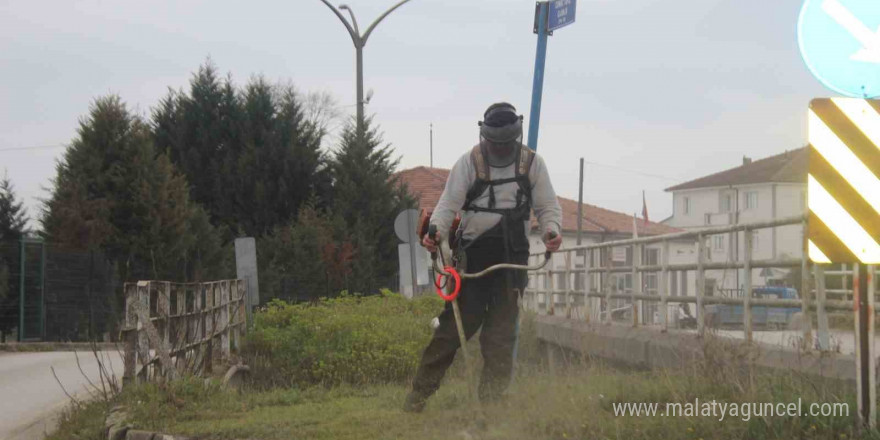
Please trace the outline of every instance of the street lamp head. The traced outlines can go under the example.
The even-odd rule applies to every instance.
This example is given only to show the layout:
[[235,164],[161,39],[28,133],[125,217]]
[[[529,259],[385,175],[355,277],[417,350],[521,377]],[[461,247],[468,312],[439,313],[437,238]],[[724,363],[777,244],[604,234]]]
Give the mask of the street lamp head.
[[339,4],[339,9],[342,10],[348,10],[350,9],[347,4],[341,4],[340,6]]

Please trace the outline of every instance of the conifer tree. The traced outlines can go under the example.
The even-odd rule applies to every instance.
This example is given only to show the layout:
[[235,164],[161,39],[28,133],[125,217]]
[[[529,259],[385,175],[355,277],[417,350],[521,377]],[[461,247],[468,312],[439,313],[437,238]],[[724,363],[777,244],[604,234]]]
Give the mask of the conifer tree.
[[[44,205],[43,233],[48,242],[78,249],[100,251],[119,268],[119,280],[134,281],[142,279],[193,280],[208,265],[198,267],[202,262],[211,262],[210,270],[219,271],[220,241],[201,207],[190,201],[187,180],[174,167],[166,156],[155,152],[149,127],[137,117],[131,114],[118,96],[98,98],[91,107],[89,116],[81,120],[78,133],[58,165],[52,193]],[[118,310],[123,298],[109,298],[110,306]],[[216,273],[203,273],[207,279]]]
[[11,283],[15,282],[10,275],[11,268],[16,258],[19,240],[28,233],[27,226],[28,218],[22,202],[18,201],[15,192],[14,187],[7,174],[0,181],[0,342],[4,342],[7,334],[18,325],[17,318],[19,299],[17,295],[11,295],[15,290]]
[[391,285],[398,268],[397,246],[398,242],[393,229],[395,216],[404,209],[414,207],[416,203],[397,182],[393,174],[399,160],[392,159],[393,150],[391,144],[384,144],[381,136],[370,118],[363,123],[363,131],[358,131],[354,122],[349,123],[342,133],[340,145],[333,158],[331,166],[333,181],[333,212],[345,220],[353,238],[356,252],[352,267],[349,290],[362,293],[373,293],[383,287],[397,287]]
[[28,232],[27,225],[28,218],[22,202],[18,201],[15,192],[14,187],[7,174],[0,181],[0,243],[5,242],[18,240]]
[[159,149],[168,152],[172,161],[188,178],[192,185],[192,197],[204,206],[215,224],[223,225],[235,235],[261,236],[295,219],[297,211],[312,193],[319,196],[318,205],[324,206],[330,179],[324,170],[324,159],[320,149],[327,114],[312,112],[320,123],[309,120],[298,95],[290,85],[271,84],[262,77],[256,76],[241,90],[236,89],[230,78],[220,81],[213,65],[209,61],[193,76],[188,94],[181,92],[171,92],[153,113],[154,138]]

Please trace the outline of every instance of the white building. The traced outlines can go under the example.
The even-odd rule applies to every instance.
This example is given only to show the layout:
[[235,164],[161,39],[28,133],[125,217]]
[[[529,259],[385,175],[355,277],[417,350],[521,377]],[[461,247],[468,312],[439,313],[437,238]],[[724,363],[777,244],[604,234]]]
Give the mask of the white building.
[[[802,215],[805,211],[806,178],[808,163],[808,149],[802,148],[755,161],[745,158],[740,166],[687,182],[665,189],[673,194],[673,215],[662,222],[670,226],[683,229],[698,229],[716,226],[773,220]],[[753,233],[753,259],[770,260],[789,258],[801,258],[803,251],[802,227],[798,225],[759,230]],[[744,250],[743,232],[738,234],[718,235],[710,237],[708,257],[713,261],[735,261],[742,257]],[[707,271],[707,289],[719,289],[722,294],[742,288],[743,275],[741,270]],[[776,269],[755,270],[753,277],[755,285],[782,284],[787,271]]]

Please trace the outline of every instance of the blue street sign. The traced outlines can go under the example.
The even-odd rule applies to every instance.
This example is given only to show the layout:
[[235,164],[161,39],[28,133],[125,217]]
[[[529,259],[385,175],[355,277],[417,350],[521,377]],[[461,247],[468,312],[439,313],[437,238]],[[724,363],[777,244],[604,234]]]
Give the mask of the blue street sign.
[[810,71],[823,85],[836,92],[846,96],[862,98],[871,98],[880,96],[880,0],[805,0],[798,20],[798,41],[801,54]]
[[548,20],[548,31],[552,32],[555,30],[568,25],[574,23],[575,19],[576,5],[576,0],[552,0],[550,4]]

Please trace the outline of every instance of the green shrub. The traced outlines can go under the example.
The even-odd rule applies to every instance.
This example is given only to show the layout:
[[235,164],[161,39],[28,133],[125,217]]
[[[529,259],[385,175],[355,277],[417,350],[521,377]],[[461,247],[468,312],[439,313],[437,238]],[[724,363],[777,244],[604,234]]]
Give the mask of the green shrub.
[[315,304],[289,304],[279,300],[270,302],[266,310],[255,315],[255,327],[248,337],[243,348],[243,356],[252,369],[259,387],[321,384],[327,386],[342,384],[404,383],[414,374],[420,355],[433,333],[429,322],[442,311],[442,301],[432,295],[411,300],[384,290],[381,295],[364,297],[343,294],[339,298],[324,299]]

